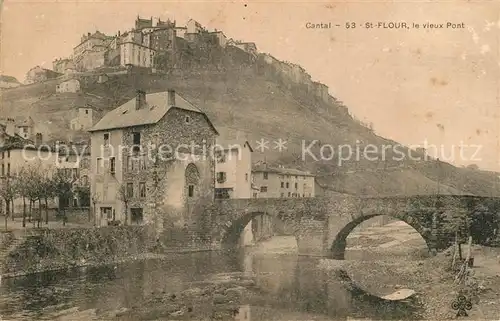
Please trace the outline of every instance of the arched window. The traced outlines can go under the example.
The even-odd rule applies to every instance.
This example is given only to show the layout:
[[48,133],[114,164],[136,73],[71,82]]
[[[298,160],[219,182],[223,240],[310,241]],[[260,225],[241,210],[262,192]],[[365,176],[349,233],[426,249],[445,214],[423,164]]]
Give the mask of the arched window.
[[199,172],[196,166],[192,163],[191,163],[186,167],[185,174],[185,189],[186,195],[188,198],[192,198],[196,197],[197,190],[197,186],[199,182]]

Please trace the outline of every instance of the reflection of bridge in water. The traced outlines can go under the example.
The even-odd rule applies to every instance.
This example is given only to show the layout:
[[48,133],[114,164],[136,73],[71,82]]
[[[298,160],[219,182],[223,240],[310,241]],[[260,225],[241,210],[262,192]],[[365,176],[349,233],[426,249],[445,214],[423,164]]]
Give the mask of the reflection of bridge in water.
[[[500,198],[463,195],[418,195],[414,196],[369,197],[341,196],[310,198],[245,199],[218,200],[206,210],[212,214],[213,222],[213,228],[212,235],[219,235],[218,241],[225,247],[235,247],[244,228],[253,218],[264,215],[270,216],[274,221],[279,220],[292,227],[293,234],[297,240],[299,254],[326,256],[338,259],[343,259],[346,245],[346,238],[356,226],[371,218],[382,215],[389,216],[402,221],[413,227],[422,237],[430,249],[440,250],[450,245],[453,236],[443,228],[450,216],[462,213],[470,218],[479,214],[497,214],[500,208]],[[494,233],[494,227],[486,225],[474,227],[482,231],[482,236]]]
[[294,255],[284,255],[272,256],[244,251],[240,251],[239,267],[245,277],[254,277],[258,290],[263,293],[261,302],[254,302],[253,306],[249,308],[249,313],[259,309],[255,306],[266,305],[278,306],[285,311],[293,311],[302,313],[319,314],[334,316],[341,319],[355,316],[366,317],[409,317],[418,315],[420,307],[412,298],[404,301],[389,301],[368,293],[357,286],[343,270],[329,271],[318,269],[318,259]]

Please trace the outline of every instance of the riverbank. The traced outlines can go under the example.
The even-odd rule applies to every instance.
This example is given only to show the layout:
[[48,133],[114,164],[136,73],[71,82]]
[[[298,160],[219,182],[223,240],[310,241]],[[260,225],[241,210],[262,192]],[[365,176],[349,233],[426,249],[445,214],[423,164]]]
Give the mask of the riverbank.
[[[452,304],[457,298],[460,289],[465,289],[473,304],[473,309],[467,312],[472,319],[497,319],[500,314],[500,266],[500,248],[473,246],[471,255],[474,259],[474,266],[471,268],[466,287],[453,284],[457,272],[450,270],[451,260],[451,250],[440,253],[436,256],[427,259],[370,261],[346,261],[324,260],[320,266],[323,270],[338,271],[346,271],[350,279],[360,288],[375,296],[382,297],[399,289],[407,288],[415,291],[414,299],[415,305],[421,305],[420,316],[424,319],[432,320],[453,319],[457,312],[452,309]],[[464,246],[464,254],[468,248]],[[366,273],[369,269],[373,273]]]
[[153,249],[155,244],[152,231],[147,226],[128,226],[124,227],[78,228],[56,229],[31,229],[28,234],[17,235],[13,246],[9,245],[8,249],[2,257],[0,274],[2,278],[6,278],[43,272],[77,267],[94,266],[131,261],[154,257]]

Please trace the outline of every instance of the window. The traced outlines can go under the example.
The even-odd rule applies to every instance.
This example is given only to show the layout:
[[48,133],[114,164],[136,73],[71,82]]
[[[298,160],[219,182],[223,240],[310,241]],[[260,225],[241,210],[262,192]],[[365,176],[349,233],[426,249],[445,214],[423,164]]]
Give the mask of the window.
[[143,218],[143,209],[141,208],[131,208],[131,222],[134,223],[139,224],[142,222]]
[[185,117],[185,122],[188,123],[190,122],[190,117],[188,116]]
[[126,191],[127,197],[131,198],[134,197],[133,183],[127,183],[126,187]]
[[146,156],[141,156],[141,159],[140,157],[139,162],[140,170],[146,170],[147,168],[146,162],[147,162]]
[[286,182],[286,188],[289,188],[289,182]]
[[104,140],[104,146],[109,146],[109,133],[105,133],[103,138]]
[[96,161],[96,170],[97,174],[101,174],[102,172],[102,158],[97,158]]
[[281,188],[284,188],[284,182],[281,182]]
[[110,160],[110,171],[113,175],[115,172],[116,168],[116,164],[115,157],[111,157]]
[[263,186],[260,188],[260,192],[267,192],[267,186]]
[[88,114],[88,110],[85,110],[85,114]]
[[7,153],[7,158],[10,158],[10,150],[8,150]]
[[146,186],[145,182],[140,182],[139,185],[139,194],[141,195],[138,195],[142,198],[146,197]]
[[268,178],[268,173],[266,172],[263,173],[263,178],[267,180]]
[[219,188],[215,189],[215,199],[229,199],[231,198],[231,194],[233,190],[232,188]]
[[295,183],[295,189],[298,189],[298,183]]
[[218,151],[217,154],[217,163],[225,163],[226,159],[226,156],[224,152],[222,151]]
[[134,170],[134,164],[135,160],[134,157],[129,156],[128,158],[127,156],[127,171],[129,172],[133,172]]
[[218,172],[217,175],[217,182],[220,183],[224,183],[226,180],[226,173],[224,172]]
[[4,176],[5,174],[5,166],[6,165],[2,164],[1,175]]
[[246,173],[245,176],[245,181],[249,182],[248,181],[248,173]]
[[140,145],[141,143],[141,134],[136,132],[134,133],[133,134],[133,144],[136,145]]
[[112,208],[110,207],[101,207],[101,218],[105,218],[109,220],[113,219],[112,218]]
[[291,195],[291,192],[288,192],[288,197],[292,196]]
[[194,185],[189,185],[188,188],[188,197],[193,197],[194,195]]

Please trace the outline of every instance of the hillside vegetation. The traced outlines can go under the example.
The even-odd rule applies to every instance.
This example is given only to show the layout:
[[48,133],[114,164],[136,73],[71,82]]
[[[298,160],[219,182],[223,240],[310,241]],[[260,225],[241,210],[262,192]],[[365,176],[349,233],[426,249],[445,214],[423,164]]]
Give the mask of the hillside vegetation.
[[[330,160],[315,160],[310,157],[302,158],[302,145],[317,140],[313,153],[319,157],[319,145],[330,144],[335,147],[343,144],[362,147],[371,144],[376,146],[393,145],[398,143],[379,136],[353,119],[335,99],[327,102],[301,84],[280,76],[279,71],[259,57],[253,60],[246,57],[238,62],[235,57],[210,68],[199,68],[175,69],[162,74],[139,72],[112,76],[108,82],[101,84],[91,81],[82,82],[82,94],[55,94],[55,85],[63,80],[53,80],[3,91],[0,115],[30,115],[40,124],[44,124],[45,137],[66,139],[73,134],[69,129],[69,120],[75,116],[74,111],[77,106],[88,103],[105,112],[134,97],[136,89],[140,88],[150,92],[157,92],[172,88],[205,112],[217,127],[222,138],[232,139],[237,137],[249,139],[254,148],[253,161],[265,160],[272,164],[280,164],[310,171],[317,174],[319,182],[338,192],[358,194],[425,194],[434,193],[438,190],[442,193],[464,193],[480,195],[500,195],[496,183],[498,178],[496,173],[454,167],[450,164],[433,161],[393,160],[389,151],[383,160],[379,156],[377,161],[352,158],[339,164],[337,154]],[[264,153],[257,149],[256,141],[261,139],[269,140],[268,148]],[[287,150],[278,152],[273,141],[280,139],[287,141]]]

